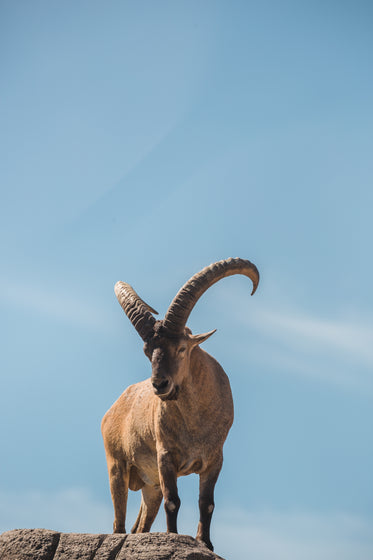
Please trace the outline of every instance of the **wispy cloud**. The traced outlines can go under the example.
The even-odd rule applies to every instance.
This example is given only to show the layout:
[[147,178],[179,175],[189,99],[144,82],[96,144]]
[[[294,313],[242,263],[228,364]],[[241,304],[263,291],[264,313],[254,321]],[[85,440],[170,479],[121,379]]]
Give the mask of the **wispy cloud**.
[[214,541],[218,552],[231,560],[238,560],[244,558],[254,558],[258,560],[292,560],[296,559],[309,560],[353,560],[357,558],[361,560],[367,560],[371,558],[373,553],[373,543],[372,520],[362,517],[342,513],[294,512],[290,513],[277,511],[255,512],[231,509],[226,511],[213,530],[216,534]]
[[4,531],[16,528],[46,528],[60,531],[89,532],[111,532],[112,512],[111,504],[102,503],[94,498],[89,490],[75,487],[56,491],[29,490],[21,493],[5,491],[0,491],[1,504],[0,509],[0,530]]
[[303,314],[264,310],[255,316],[255,324],[262,330],[283,339],[290,339],[303,347],[313,348],[317,347],[321,350],[340,353],[344,355],[348,355],[358,362],[373,366],[373,326],[360,324],[346,319],[336,321],[309,316]]
[[0,303],[17,308],[22,308],[40,315],[47,316],[57,320],[74,324],[74,325],[95,330],[107,330],[111,322],[107,312],[102,309],[90,300],[67,293],[62,286],[57,285],[53,287],[44,285],[36,285],[29,281],[27,283],[6,279],[0,279]]
[[269,363],[279,370],[307,377],[348,389],[372,392],[373,388],[373,327],[362,322],[352,321],[348,319],[334,320],[311,316],[298,312],[283,310],[261,310],[247,315],[246,321],[265,339],[266,352],[260,352],[258,358],[264,363]]
[[[345,316],[337,319],[312,315],[293,306],[277,304],[277,307],[269,308],[252,301],[247,302],[247,292],[243,297],[239,290],[233,293],[227,289],[224,293],[216,293],[215,297],[231,303],[227,305],[230,314],[234,313],[234,321],[256,335],[255,344],[250,347],[250,358],[279,371],[304,376],[350,389],[373,391],[373,323],[368,322],[357,315],[353,317]],[[237,345],[234,350],[239,354],[243,350]],[[212,305],[216,307],[216,303],[212,300]],[[243,351],[247,353],[246,346]]]

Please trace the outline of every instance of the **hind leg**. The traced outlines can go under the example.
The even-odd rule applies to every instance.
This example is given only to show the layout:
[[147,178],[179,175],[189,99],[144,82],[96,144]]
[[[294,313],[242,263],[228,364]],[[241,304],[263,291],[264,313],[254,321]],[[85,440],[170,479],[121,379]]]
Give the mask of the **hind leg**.
[[108,469],[111,494],[113,503],[115,516],[113,526],[113,533],[125,533],[125,525],[129,478],[129,472],[126,463],[107,456]]
[[146,484],[142,489],[142,496],[140,510],[135,523],[131,531],[133,533],[140,533],[149,532],[152,524],[158,512],[162,499],[162,493],[160,487],[154,487]]

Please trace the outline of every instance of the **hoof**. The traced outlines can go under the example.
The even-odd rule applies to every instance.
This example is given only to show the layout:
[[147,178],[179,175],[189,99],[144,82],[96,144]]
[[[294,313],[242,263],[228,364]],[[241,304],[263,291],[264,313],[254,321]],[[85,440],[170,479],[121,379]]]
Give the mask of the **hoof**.
[[214,548],[210,540],[208,539],[205,540],[197,536],[196,539],[199,542],[205,545],[209,550],[213,551],[214,549]]

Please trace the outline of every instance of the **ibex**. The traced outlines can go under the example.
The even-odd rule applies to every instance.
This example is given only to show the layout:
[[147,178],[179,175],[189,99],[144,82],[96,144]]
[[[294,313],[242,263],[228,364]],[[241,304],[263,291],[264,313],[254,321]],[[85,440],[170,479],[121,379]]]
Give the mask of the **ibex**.
[[163,497],[166,515],[167,532],[177,533],[177,516],[180,505],[177,486],[177,477],[195,473],[199,474],[199,503],[200,517],[196,538],[213,550],[210,538],[210,526],[214,505],[214,489],[223,461],[223,445],[233,421],[233,401],[228,377],[215,359],[198,346],[216,331],[195,335],[185,326],[189,316],[197,301],[207,289],[222,278],[236,274],[246,275],[252,280],[254,293],[260,280],[258,270],[250,261],[237,258],[215,262],[193,276],[180,290],[172,302],[163,320],[156,320],[153,315],[155,311],[140,298],[130,285],[119,281],[115,286],[115,292],[120,304],[144,342],[144,351],[152,366],[151,378],[128,387],[104,416],[102,426],[115,517],[113,527],[115,533],[125,533],[125,524],[128,489],[142,491],[140,511],[132,529],[133,533],[148,532],[156,516]]

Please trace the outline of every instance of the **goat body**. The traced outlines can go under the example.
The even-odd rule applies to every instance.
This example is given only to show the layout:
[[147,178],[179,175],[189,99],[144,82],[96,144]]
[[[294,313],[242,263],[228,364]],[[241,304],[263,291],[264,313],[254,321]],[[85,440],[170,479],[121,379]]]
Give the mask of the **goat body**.
[[[151,321],[150,309],[127,284],[120,283],[116,288],[118,298],[126,312],[145,341],[144,350],[152,364],[152,374],[151,378],[131,386],[122,394],[105,415],[101,423],[109,474],[110,485],[115,514],[114,532],[124,533],[128,490],[142,490],[141,508],[131,532],[145,532],[150,530],[163,498],[166,512],[167,528],[168,532],[177,532],[177,515],[180,504],[177,487],[177,477],[197,473],[200,479],[199,500],[200,517],[196,539],[203,541],[211,550],[210,524],[214,506],[214,488],[223,463],[223,445],[233,421],[233,401],[228,377],[217,361],[198,346],[215,331],[202,335],[193,335],[185,325],[185,316],[175,328],[165,328],[168,314],[164,321]],[[256,268],[248,261],[231,259],[222,262],[239,261],[250,265],[249,271],[253,280],[255,289],[259,276],[255,274]],[[129,300],[131,309],[125,307]]]

